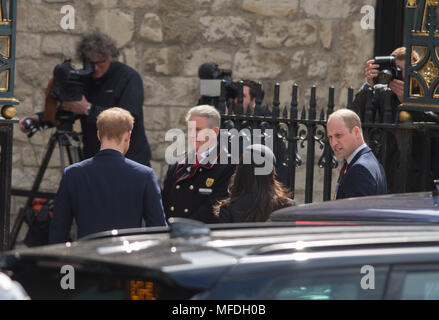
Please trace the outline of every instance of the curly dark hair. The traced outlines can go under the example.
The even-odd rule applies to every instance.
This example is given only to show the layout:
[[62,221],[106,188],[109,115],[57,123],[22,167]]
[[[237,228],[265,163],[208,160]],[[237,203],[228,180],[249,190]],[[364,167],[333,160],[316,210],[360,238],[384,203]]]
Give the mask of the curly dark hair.
[[106,34],[97,30],[95,30],[84,35],[78,43],[76,48],[77,56],[80,60],[89,59],[94,59],[97,57],[104,57],[108,59],[113,60],[117,58],[120,53],[113,39],[112,39]]

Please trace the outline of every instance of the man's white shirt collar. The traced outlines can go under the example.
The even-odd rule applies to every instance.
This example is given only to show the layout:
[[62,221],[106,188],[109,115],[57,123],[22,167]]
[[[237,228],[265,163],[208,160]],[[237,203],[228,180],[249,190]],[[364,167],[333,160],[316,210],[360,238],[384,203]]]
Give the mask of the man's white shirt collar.
[[347,160],[348,166],[352,160],[359,151],[368,146],[364,143],[356,149],[348,158]]
[[200,154],[197,153],[197,154],[199,158],[199,162],[201,163],[204,159],[208,157],[212,151],[216,149],[217,145],[215,144],[214,146]]

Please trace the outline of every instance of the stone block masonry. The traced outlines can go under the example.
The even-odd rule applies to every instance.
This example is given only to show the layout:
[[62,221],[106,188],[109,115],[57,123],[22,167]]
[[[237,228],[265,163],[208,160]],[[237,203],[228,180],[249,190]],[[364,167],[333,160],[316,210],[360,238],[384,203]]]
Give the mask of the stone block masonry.
[[[146,132],[152,147],[153,167],[161,183],[167,166],[164,160],[165,141],[164,136],[167,129],[184,126],[184,113],[198,102],[199,94],[198,66],[209,60],[217,62],[221,68],[232,69],[234,81],[246,77],[262,81],[266,92],[266,101],[271,105],[274,82],[281,82],[281,107],[290,103],[291,85],[295,82],[299,84],[300,109],[309,103],[310,87],[316,84],[318,109],[327,104],[328,87],[334,84],[336,92],[336,108],[345,107],[348,87],[361,88],[363,77],[364,62],[373,54],[373,30],[363,30],[360,25],[362,5],[375,5],[375,0],[145,0],[27,0],[18,2],[17,53],[15,86],[17,98],[22,102],[18,108],[19,118],[43,109],[45,88],[55,65],[74,55],[74,45],[83,32],[96,28],[108,33],[115,39],[122,52],[120,60],[135,68],[142,76],[145,90],[144,119]],[[16,127],[14,131],[14,158],[12,184],[14,188],[29,189],[51,133],[38,133],[30,140]],[[59,162],[53,159],[42,186],[42,191],[56,191],[60,177]],[[70,4],[75,10],[75,30],[64,30],[60,24],[63,15],[60,8]],[[25,199],[13,197],[11,222]],[[297,181],[296,200],[300,203],[301,182]],[[314,182],[317,186],[321,175],[318,171]],[[316,186],[316,201],[321,198]]]

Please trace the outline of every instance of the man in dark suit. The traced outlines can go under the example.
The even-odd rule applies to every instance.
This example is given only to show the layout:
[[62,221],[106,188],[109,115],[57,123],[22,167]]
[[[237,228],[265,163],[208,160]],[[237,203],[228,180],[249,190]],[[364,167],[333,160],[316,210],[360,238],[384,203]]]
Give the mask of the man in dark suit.
[[202,105],[191,108],[185,117],[188,122],[188,137],[190,149],[181,161],[172,164],[167,160],[170,164],[165,179],[162,194],[164,209],[167,217],[181,217],[193,219],[208,223],[215,223],[219,220],[213,213],[213,206],[218,200],[226,198],[230,178],[234,172],[235,165],[230,164],[226,146],[225,150],[220,150],[221,146],[218,142],[218,138],[220,123],[220,114],[214,107],[207,105]]
[[365,144],[362,133],[361,123],[360,119],[356,113],[347,109],[340,109],[330,115],[327,124],[327,135],[332,149],[338,159],[344,159],[344,164],[337,182],[336,189],[336,199],[373,195],[383,194],[387,193],[387,185],[385,173],[383,168],[374,155],[369,147]]
[[56,197],[49,237],[49,243],[58,243],[68,241],[73,217],[77,225],[77,237],[80,238],[93,233],[117,229],[141,227],[143,218],[148,226],[167,226],[164,214],[158,182],[152,169],[124,157],[129,148],[131,132],[133,128],[134,119],[128,111],[120,108],[110,108],[99,114],[97,121],[97,136],[101,143],[101,149],[94,157],[72,165],[65,169]]

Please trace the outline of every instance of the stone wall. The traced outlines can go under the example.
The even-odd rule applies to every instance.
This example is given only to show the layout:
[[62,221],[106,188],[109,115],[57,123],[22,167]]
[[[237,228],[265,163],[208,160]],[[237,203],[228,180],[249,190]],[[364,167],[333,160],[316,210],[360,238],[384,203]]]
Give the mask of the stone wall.
[[[336,107],[345,107],[348,86],[358,88],[362,85],[364,62],[371,57],[373,50],[373,30],[363,30],[359,24],[363,16],[360,9],[365,5],[375,5],[375,0],[123,0],[24,0],[18,2],[15,93],[20,102],[17,116],[22,117],[43,109],[44,91],[54,66],[65,58],[73,56],[75,43],[83,32],[97,27],[115,39],[122,52],[120,60],[135,68],[142,75],[145,91],[144,120],[153,155],[152,165],[161,183],[167,168],[163,154],[168,144],[164,139],[166,131],[171,128],[184,128],[184,114],[199,99],[199,81],[197,75],[199,65],[209,60],[217,62],[221,68],[232,69],[234,80],[249,78],[262,81],[266,92],[266,103],[272,100],[274,82],[281,83],[281,106],[290,103],[291,84],[299,83],[300,107],[308,105],[310,87],[317,84],[318,108],[326,106],[328,87],[333,84],[336,89]],[[14,188],[30,189],[45,151],[52,130],[35,134],[30,140],[16,128],[14,135],[14,145],[12,183]],[[40,190],[56,191],[61,174],[59,153],[56,149]],[[60,24],[62,18],[61,7],[71,5],[75,10],[75,30],[64,30]],[[16,213],[24,198],[12,197],[12,214]],[[321,172],[316,172],[316,200],[322,200],[317,185],[321,185]],[[299,172],[296,184],[300,190],[305,175]]]

